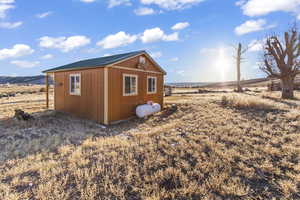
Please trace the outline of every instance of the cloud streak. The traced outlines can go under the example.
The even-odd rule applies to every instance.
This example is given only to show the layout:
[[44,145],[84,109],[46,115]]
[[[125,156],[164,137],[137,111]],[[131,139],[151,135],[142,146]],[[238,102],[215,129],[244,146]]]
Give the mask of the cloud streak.
[[68,52],[70,51],[87,45],[90,44],[91,40],[87,37],[86,36],[76,35],[78,36],[64,37],[53,37],[45,36],[40,38],[39,41],[39,46],[41,47],[54,49],[58,49],[62,51],[63,52]]
[[0,49],[0,60],[3,60],[9,58],[15,58],[24,56],[32,54],[34,51],[30,46],[23,44],[17,44],[12,47],[13,48],[7,49],[8,48],[2,49]]
[[238,35],[242,35],[254,32],[256,32],[272,28],[273,28],[277,25],[267,25],[267,21],[264,19],[259,19],[257,20],[249,20],[239,26],[235,28],[235,33]]

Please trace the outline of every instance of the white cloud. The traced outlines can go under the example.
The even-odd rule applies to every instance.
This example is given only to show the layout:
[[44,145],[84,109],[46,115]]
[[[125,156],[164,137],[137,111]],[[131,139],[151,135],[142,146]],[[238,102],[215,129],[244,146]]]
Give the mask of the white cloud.
[[42,55],[41,59],[46,59],[44,60],[49,59],[50,59],[54,57],[52,54],[47,54],[43,56]]
[[81,2],[88,3],[92,3],[96,1],[97,0],[80,0]]
[[2,19],[6,17],[6,14],[8,10],[15,8],[15,6],[10,4],[0,4],[0,18],[2,18]]
[[24,23],[20,21],[21,22],[12,22],[14,23],[8,22],[0,22],[0,28],[11,29],[17,28],[18,27],[22,25]]
[[145,30],[140,39],[141,39],[143,43],[149,43],[158,41],[162,40],[163,41],[175,41],[179,40],[179,36],[177,32],[173,33],[169,35],[166,35],[160,28],[156,27],[157,28],[147,29]]
[[146,7],[142,7],[137,9],[136,10],[135,8],[134,13],[139,16],[150,15],[155,14],[155,11],[151,8]]
[[176,74],[183,76],[185,75],[185,71],[183,70],[179,70],[175,72],[178,73]]
[[252,52],[261,51],[263,48],[261,43],[257,40],[253,40],[249,43],[248,47],[250,52]]
[[264,62],[260,62],[262,61],[259,62],[255,62],[255,66],[254,64],[253,69],[260,69],[260,67],[264,65]]
[[34,51],[30,46],[23,44],[16,44],[10,49],[0,49],[0,60],[6,59],[9,58],[15,58],[23,56],[32,54]]
[[188,22],[182,22],[175,24],[172,28],[172,30],[180,30],[184,29],[190,25]]
[[248,2],[241,5],[244,14],[248,16],[257,16],[266,15],[272,12],[280,11],[289,12],[296,12],[299,8],[300,4],[300,0],[249,0]]
[[162,54],[161,52],[154,52],[150,53],[151,57],[154,58],[159,58],[163,55]]
[[6,17],[6,14],[8,10],[15,8],[15,6],[13,5],[15,2],[15,0],[0,0],[0,18],[2,18],[2,19]]
[[222,46],[224,47],[208,48],[203,48],[200,50],[200,54],[213,55],[219,54],[220,50],[221,50],[226,53],[228,53],[232,52],[233,48],[229,46]]
[[170,61],[172,62],[176,62],[180,59],[177,57],[173,57],[175,58],[171,58]]
[[244,0],[240,0],[235,3],[236,6],[242,6],[243,5],[248,1]]
[[37,66],[41,63],[38,61],[32,61],[18,60],[14,60],[16,61],[11,61],[10,63],[22,68],[32,68]]
[[264,42],[267,40],[265,39],[261,40],[254,40],[250,41],[250,43],[248,45],[249,51],[252,52],[262,51],[263,50]]
[[217,48],[203,48],[200,50],[200,54],[213,54],[217,52],[218,52],[219,49]]
[[101,48],[107,49],[114,48],[127,45],[136,41],[138,37],[135,35],[126,34],[125,32],[121,31],[120,32],[106,36],[105,38],[98,42],[97,41],[97,45],[103,47]]
[[97,42],[97,45],[100,46],[105,49],[117,48],[118,47],[125,46],[134,42],[139,39],[144,43],[148,43],[160,41],[175,41],[179,40],[179,34],[176,32],[173,33],[168,35],[163,32],[160,28],[156,27],[157,28],[147,29],[141,34],[130,35],[123,31],[117,32],[119,33],[109,35]]
[[37,18],[45,18],[52,14],[54,12],[49,11],[47,12],[41,13],[36,15]]
[[45,36],[40,38],[39,41],[40,41],[39,45],[42,47],[47,48],[59,49],[63,52],[68,52],[77,48],[85,46],[89,44],[90,44],[90,39],[85,36],[83,36],[77,35],[79,36],[63,37],[57,37],[57,38]]
[[0,4],[6,4],[15,3],[15,0],[0,0]]
[[179,34],[176,32],[168,35],[164,35],[162,39],[164,41],[178,41],[179,39]]
[[257,19],[259,20],[249,20],[239,26],[235,28],[235,33],[238,35],[243,35],[248,33],[255,32],[271,28],[275,27],[275,25],[267,25],[267,24],[266,20],[262,19]]
[[181,9],[188,8],[199,3],[205,1],[203,0],[140,0],[142,4],[148,5],[153,4],[154,4],[160,7],[161,8],[168,10],[176,10]]
[[131,4],[130,0],[109,0],[108,5],[109,9],[110,8],[122,5],[130,6]]

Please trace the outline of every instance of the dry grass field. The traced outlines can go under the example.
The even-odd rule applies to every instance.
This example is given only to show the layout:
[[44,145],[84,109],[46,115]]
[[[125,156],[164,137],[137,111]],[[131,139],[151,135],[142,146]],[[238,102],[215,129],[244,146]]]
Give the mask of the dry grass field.
[[[300,93],[296,93],[299,99],[286,101],[279,98],[280,93],[250,92],[243,94],[215,92],[215,93],[171,96],[165,99],[167,109],[146,119],[134,119],[128,122],[106,128],[90,121],[78,119],[65,114],[44,110],[44,101],[37,101],[44,98],[43,93],[25,94],[5,100],[1,99],[0,110],[2,117],[0,124],[0,200],[25,199],[147,199],[181,199],[300,199]],[[19,122],[12,118],[13,109],[18,107],[33,114],[36,119],[26,122]],[[178,110],[172,113],[169,108],[172,103],[178,104]]]
[[[44,89],[43,86],[36,85],[30,86],[24,86],[10,85],[8,86],[0,86],[0,120],[4,118],[12,117],[14,114],[14,110],[19,108],[20,109],[26,109],[26,111],[32,113],[42,111],[44,111],[46,106],[45,101],[45,93],[40,91]],[[54,106],[52,100],[50,106]],[[53,93],[52,87],[49,92]],[[4,97],[4,95],[5,95],[10,97]]]

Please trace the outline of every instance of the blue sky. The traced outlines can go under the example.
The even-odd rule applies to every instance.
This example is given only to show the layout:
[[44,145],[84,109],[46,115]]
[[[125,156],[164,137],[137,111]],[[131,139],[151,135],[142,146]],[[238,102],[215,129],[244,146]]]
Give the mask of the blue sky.
[[280,34],[289,27],[291,23],[300,18],[300,0],[145,0],[17,0],[0,0],[0,75],[18,76],[37,75],[43,70],[83,59],[91,58],[143,49],[147,50],[168,73],[166,82],[198,81],[196,82],[231,80],[235,79],[234,50],[233,46],[240,42],[246,47],[250,46],[249,51],[244,55],[246,59],[242,66],[242,79],[261,77],[265,75],[257,68],[261,58],[261,43],[267,34],[275,32]]

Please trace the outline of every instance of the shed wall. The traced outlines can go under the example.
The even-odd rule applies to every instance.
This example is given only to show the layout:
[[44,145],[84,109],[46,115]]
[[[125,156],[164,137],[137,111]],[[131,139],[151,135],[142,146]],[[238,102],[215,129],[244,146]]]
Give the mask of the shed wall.
[[[61,111],[72,114],[79,117],[88,119],[96,121],[100,123],[104,123],[104,68],[96,68],[94,69],[78,70],[62,72],[55,72],[55,110]],[[69,74],[81,74],[81,96],[70,95],[69,89],[70,85]]]
[[[137,105],[144,104],[148,101],[152,101],[158,103],[163,107],[163,91],[164,75],[162,74],[138,71],[134,70],[128,70],[117,68],[108,68],[108,103],[108,118],[109,122],[117,121],[127,119],[135,115],[135,109]],[[138,76],[138,94],[134,96],[123,96],[123,74],[132,74]],[[152,76],[157,77],[157,92],[154,94],[147,94],[147,76]],[[130,67],[135,65],[127,65]]]

